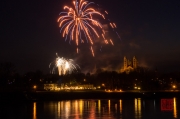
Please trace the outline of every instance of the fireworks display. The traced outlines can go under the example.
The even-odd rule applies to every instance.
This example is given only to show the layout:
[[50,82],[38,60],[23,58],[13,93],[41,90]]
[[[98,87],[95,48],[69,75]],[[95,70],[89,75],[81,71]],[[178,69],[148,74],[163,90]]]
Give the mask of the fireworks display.
[[[55,61],[51,63],[50,63],[49,67],[51,70],[51,72],[49,73],[55,74],[56,70],[57,67],[58,71],[59,76],[60,75],[64,75],[68,73],[73,73],[71,72],[77,70],[77,66],[80,67],[77,65],[73,64],[73,60],[71,59],[66,59],[62,57],[60,58],[57,54],[57,57]],[[50,66],[54,65],[53,66],[53,67]]]
[[[89,7],[95,2],[91,2],[80,0],[79,2],[76,0],[74,1],[73,2],[73,7],[64,6],[64,12],[62,12],[59,14],[60,16],[57,21],[59,22],[60,31],[65,39],[66,41],[69,37],[69,41],[70,41],[74,40],[77,46],[77,53],[79,52],[78,47],[79,43],[84,43],[84,39],[91,44],[90,50],[91,50],[93,56],[94,56],[94,52],[92,46],[94,44],[93,39],[95,39],[95,35],[98,38],[102,37],[104,39],[104,43],[108,45],[108,41],[112,44],[114,45],[112,40],[109,40],[105,37],[105,30],[104,30],[102,25],[99,21],[94,18],[99,16],[103,19],[105,19],[105,16],[96,10],[92,7]],[[109,23],[110,25],[113,29],[116,28],[116,24],[114,23]],[[105,14],[108,14],[107,10],[106,12],[105,10]]]

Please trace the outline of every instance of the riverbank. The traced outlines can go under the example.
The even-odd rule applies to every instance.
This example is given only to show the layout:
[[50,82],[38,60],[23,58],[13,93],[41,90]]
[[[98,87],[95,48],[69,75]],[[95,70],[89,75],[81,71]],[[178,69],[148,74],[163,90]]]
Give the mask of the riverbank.
[[32,91],[30,92],[0,92],[0,100],[8,101],[42,101],[61,100],[65,100],[84,99],[115,99],[134,98],[145,98],[149,99],[156,98],[171,98],[175,97],[180,98],[180,92],[178,91],[144,91],[134,92],[130,91],[122,92],[114,92],[96,91],[58,91],[54,92],[42,91]]

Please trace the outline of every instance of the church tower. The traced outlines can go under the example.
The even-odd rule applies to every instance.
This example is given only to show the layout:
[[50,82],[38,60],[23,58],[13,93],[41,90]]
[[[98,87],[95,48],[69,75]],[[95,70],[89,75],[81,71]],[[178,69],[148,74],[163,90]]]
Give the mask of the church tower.
[[127,64],[128,62],[126,57],[124,57],[124,70],[128,69],[127,68]]
[[123,64],[123,66],[120,70],[120,72],[126,72],[127,74],[132,71],[138,68],[138,62],[135,56],[132,58],[132,60],[127,59],[125,55],[124,57]]
[[133,60],[133,68],[136,69],[138,64],[136,57],[134,55]]

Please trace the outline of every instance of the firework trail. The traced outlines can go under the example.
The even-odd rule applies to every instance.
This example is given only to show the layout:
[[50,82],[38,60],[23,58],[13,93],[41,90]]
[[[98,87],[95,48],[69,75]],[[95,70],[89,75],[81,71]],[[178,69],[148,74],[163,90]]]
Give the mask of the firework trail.
[[114,45],[113,41],[110,39],[111,44]]
[[64,75],[68,73],[71,73],[75,70],[77,70],[77,66],[80,67],[77,65],[73,64],[73,60],[71,59],[66,59],[62,57],[60,58],[57,54],[57,57],[55,61],[51,63],[50,64],[49,66],[50,70],[52,65],[53,65],[52,70],[50,72],[50,73],[55,74],[56,69],[57,67],[59,75]]
[[[105,36],[105,32],[102,25],[98,20],[94,19],[95,17],[93,16],[99,16],[104,19],[105,19],[105,16],[99,12],[97,11],[92,7],[89,6],[95,3],[81,0],[80,1],[79,3],[78,0],[74,0],[76,1],[73,1],[73,7],[64,6],[64,10],[66,11],[59,13],[60,17],[58,18],[57,22],[59,22],[60,31],[65,39],[66,41],[69,37],[69,42],[74,40],[78,48],[79,43],[84,43],[84,39],[88,42],[90,42],[91,46],[90,48],[93,56],[94,56],[94,52],[92,48],[94,36],[95,36],[98,38],[103,37],[105,44],[107,44],[107,40]],[[110,23],[110,24],[113,29],[117,27],[116,26],[115,23]],[[77,47],[77,49],[77,54],[79,51]],[[107,13],[109,12],[105,11],[106,14],[109,14]]]

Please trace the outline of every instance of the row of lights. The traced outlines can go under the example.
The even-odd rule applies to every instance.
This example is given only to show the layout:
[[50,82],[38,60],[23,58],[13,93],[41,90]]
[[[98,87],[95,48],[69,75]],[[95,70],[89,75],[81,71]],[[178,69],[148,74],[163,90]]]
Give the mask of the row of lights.
[[116,90],[105,89],[105,92],[122,92],[121,88],[120,90],[114,89]]

